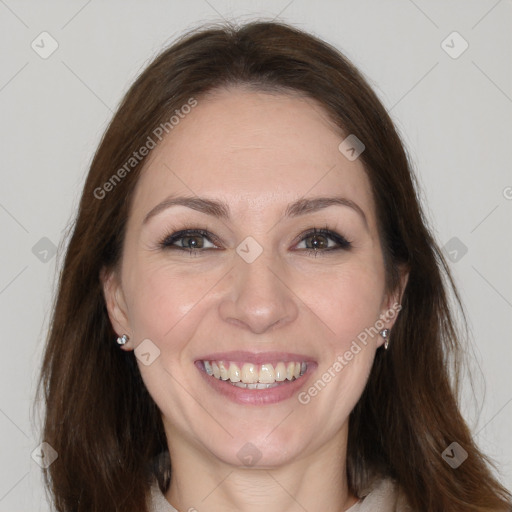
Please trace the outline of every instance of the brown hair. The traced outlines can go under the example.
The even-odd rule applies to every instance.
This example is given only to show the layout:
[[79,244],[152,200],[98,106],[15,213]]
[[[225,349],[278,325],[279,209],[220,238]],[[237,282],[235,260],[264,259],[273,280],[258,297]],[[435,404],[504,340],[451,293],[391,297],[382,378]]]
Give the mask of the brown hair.
[[[399,265],[405,265],[411,273],[402,299],[403,308],[394,326],[390,351],[378,350],[366,389],[351,415],[347,461],[349,486],[356,495],[378,474],[395,477],[415,511],[504,511],[510,507],[510,494],[495,480],[459,412],[456,394],[450,383],[449,361],[461,361],[459,336],[447,296],[447,289],[452,286],[459,308],[463,309],[448,267],[429,231],[417,197],[416,186],[405,151],[387,112],[360,73],[343,55],[327,44],[295,28],[272,22],[253,22],[238,28],[227,26],[205,27],[185,36],[158,56],[132,85],[111,122],[92,161],[62,269],[41,375],[41,388],[46,407],[43,437],[58,453],[58,459],[45,471],[46,482],[57,510],[63,512],[144,512],[151,478],[156,475],[163,491],[168,487],[171,468],[166,454],[166,440],[160,413],[142,382],[133,353],[119,351],[107,313],[100,276],[102,269],[113,269],[120,261],[131,196],[146,158],[123,174],[102,200],[98,191],[144,145],[155,129],[192,98],[199,99],[214,89],[235,84],[276,92],[295,91],[318,101],[343,133],[356,135],[367,146],[361,157],[372,186],[386,268],[387,289],[394,290],[399,286]],[[440,455],[454,441],[468,453],[468,460],[453,470]]]

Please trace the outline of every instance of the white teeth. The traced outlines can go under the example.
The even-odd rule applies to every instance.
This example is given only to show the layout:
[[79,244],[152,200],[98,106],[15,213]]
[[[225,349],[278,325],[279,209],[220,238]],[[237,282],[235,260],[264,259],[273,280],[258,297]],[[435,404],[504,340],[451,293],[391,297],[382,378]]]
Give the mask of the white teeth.
[[220,374],[220,378],[223,380],[228,380],[229,378],[229,371],[226,367],[223,361],[219,361],[218,365],[219,367]]
[[236,383],[241,381],[241,372],[239,367],[235,363],[231,363],[229,369],[229,379],[232,383]]
[[259,378],[257,367],[251,363],[246,363],[242,366],[241,375],[241,381],[248,384],[257,383]]
[[275,380],[279,382],[286,380],[286,367],[284,363],[282,362],[278,362],[275,368]]
[[236,382],[238,383],[232,383],[234,386],[247,389],[268,389],[274,387],[278,385],[277,383],[269,384],[257,383],[247,384],[240,382]]
[[205,370],[208,374],[208,375],[212,376],[213,375],[213,371],[211,363],[208,361],[204,361],[204,364]]
[[278,362],[275,366],[271,363],[267,363],[260,365],[256,365],[252,363],[245,363],[240,366],[234,362],[220,361],[203,361],[205,371],[209,375],[221,380],[228,381],[237,386],[249,389],[265,389],[269,387],[273,387],[286,380],[291,381],[299,378],[307,371],[307,362]]
[[294,375],[295,367],[295,363],[291,362],[286,366],[286,378],[291,381]]
[[259,374],[259,382],[262,383],[267,384],[274,383],[275,381],[275,372],[273,366],[270,364],[265,364],[261,366]]

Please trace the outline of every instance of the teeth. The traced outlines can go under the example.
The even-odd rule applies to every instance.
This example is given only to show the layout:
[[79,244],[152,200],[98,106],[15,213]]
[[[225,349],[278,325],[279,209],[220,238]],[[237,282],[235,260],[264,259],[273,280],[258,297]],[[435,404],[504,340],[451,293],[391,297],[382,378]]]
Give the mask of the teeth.
[[280,362],[276,364],[275,371],[275,380],[279,382],[286,380],[286,367],[284,363]]
[[229,378],[229,373],[228,369],[222,361],[219,361],[218,365],[219,367],[220,374],[220,378],[223,380],[228,380]]
[[246,384],[241,382],[237,382],[232,384],[234,385],[234,386],[247,389],[268,389],[274,387],[278,385],[277,383],[269,384],[259,383],[253,384]]
[[291,381],[294,375],[295,367],[295,363],[291,362],[287,364],[286,371],[286,378]]
[[262,383],[267,384],[274,383],[275,381],[275,372],[273,366],[270,364],[265,364],[261,366],[259,373],[259,382]]
[[236,383],[241,381],[241,372],[239,367],[235,363],[231,363],[229,367],[229,379],[232,383]]
[[307,362],[278,362],[275,366],[270,363],[266,363],[261,365],[256,365],[252,363],[245,363],[240,366],[233,362],[221,361],[203,361],[204,367],[207,374],[220,380],[229,381],[236,386],[249,389],[266,389],[286,380],[291,381],[299,378],[307,371]]
[[258,372],[256,366],[250,363],[246,363],[242,366],[241,375],[241,381],[248,384],[257,383],[259,378]]

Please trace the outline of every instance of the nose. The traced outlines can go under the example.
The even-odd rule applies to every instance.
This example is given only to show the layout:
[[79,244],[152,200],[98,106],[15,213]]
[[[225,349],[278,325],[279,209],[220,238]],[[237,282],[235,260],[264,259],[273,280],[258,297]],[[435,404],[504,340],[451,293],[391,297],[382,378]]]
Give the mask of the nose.
[[299,309],[297,303],[298,299],[287,283],[284,267],[264,253],[250,264],[239,258],[230,273],[232,278],[228,280],[228,287],[219,304],[219,311],[222,319],[227,322],[249,330],[256,334],[262,334],[272,329],[282,327],[294,321],[297,317]]

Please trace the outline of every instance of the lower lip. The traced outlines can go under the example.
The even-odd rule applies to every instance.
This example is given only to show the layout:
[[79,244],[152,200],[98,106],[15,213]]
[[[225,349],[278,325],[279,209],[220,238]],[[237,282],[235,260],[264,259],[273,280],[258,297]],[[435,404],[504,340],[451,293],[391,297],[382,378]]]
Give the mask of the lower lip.
[[241,388],[233,385],[228,381],[221,380],[207,374],[201,361],[196,361],[196,366],[209,386],[219,393],[236,403],[246,405],[261,405],[274,404],[288,399],[298,393],[301,388],[305,385],[316,364],[308,362],[306,372],[300,377],[292,381],[283,381],[286,383],[267,389],[251,389]]

